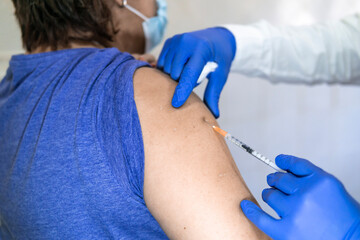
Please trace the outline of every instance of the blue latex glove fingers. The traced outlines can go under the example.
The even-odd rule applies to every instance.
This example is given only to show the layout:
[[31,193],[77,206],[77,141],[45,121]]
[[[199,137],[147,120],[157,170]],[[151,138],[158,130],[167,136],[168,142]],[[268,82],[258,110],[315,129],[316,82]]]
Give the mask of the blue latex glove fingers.
[[176,38],[178,38],[178,35],[175,36],[166,40],[163,48],[161,51],[157,64],[157,68],[161,70],[163,70],[167,61],[167,56],[169,56],[174,55],[174,51],[173,51],[172,47]]
[[172,40],[169,46],[169,50],[167,52],[165,57],[165,61],[163,69],[164,72],[170,75],[172,70],[173,64],[173,60],[177,53],[174,49],[178,46],[178,40],[176,35]]
[[[184,70],[185,66],[188,67],[192,67],[189,65],[190,66],[186,66],[186,65],[189,60],[191,56],[187,53],[189,52],[182,51],[178,52],[177,52],[176,56],[174,56],[171,70],[170,74],[171,78],[178,81],[181,75]],[[201,64],[205,61],[201,61],[201,59],[199,59],[200,61],[198,64],[196,63],[193,64],[197,64],[197,67],[203,69],[204,66],[201,66]]]
[[312,164],[310,161],[292,156],[286,155],[278,155],[275,160],[277,165],[282,169],[292,173],[296,175],[297,176],[305,176],[310,175],[316,171],[320,169],[319,168]]
[[[208,43],[196,42],[197,39],[189,35],[184,34],[179,36],[174,37],[173,42],[171,49],[167,55],[165,64],[164,71],[170,75],[172,79],[177,80],[180,78],[186,79],[186,81],[197,82],[200,75],[196,76],[196,79],[192,79],[193,75],[183,76],[180,74],[185,73],[187,68],[198,71],[202,72],[207,62],[212,61],[213,54]],[[187,51],[178,51],[178,49],[187,49]],[[188,45],[193,42],[198,44]],[[196,82],[194,87],[197,86]],[[192,61],[188,60],[191,58]]]
[[206,64],[206,60],[199,55],[197,55],[192,58],[189,61],[186,65],[184,69],[178,84],[175,90],[174,97],[173,95],[172,103],[173,107],[178,108],[182,106],[188,98],[192,92],[194,87],[196,86],[197,79],[198,79],[202,71],[202,69],[198,67],[199,64],[204,66]]
[[281,218],[280,220],[273,219],[254,204],[248,201],[243,201],[241,204],[244,214],[257,226],[273,239],[293,239],[297,240],[310,239],[357,239],[360,234],[360,205],[346,191],[343,185],[334,177],[306,160],[291,156],[281,155],[276,158],[277,165],[283,169],[292,173],[279,173],[268,175],[268,184],[274,188],[264,190],[262,195],[263,199],[268,205],[274,209]]
[[269,236],[275,239],[333,239],[358,239],[353,237],[360,233],[360,206],[346,191],[343,185],[334,177],[306,160],[291,156],[281,155],[276,158],[276,162],[279,167],[291,173],[278,173],[269,175],[268,180],[269,185],[275,188],[263,191],[263,199],[278,213],[281,218],[278,222],[278,229],[270,230],[270,233],[266,232]]
[[278,190],[273,188],[268,188],[270,189],[264,189],[262,193],[262,197],[263,201],[267,203],[270,207],[274,209],[277,214],[281,217],[287,214],[289,209],[288,204],[289,206],[288,198],[287,200],[287,195]]
[[278,173],[269,174],[267,178],[267,182],[270,186],[275,188],[279,190],[288,195],[294,194],[299,188],[300,181],[297,177],[290,173],[284,173],[276,172]]
[[[208,42],[203,39],[199,38],[195,33],[187,33],[185,34],[177,35],[166,41],[165,45],[161,53],[159,58],[157,67],[161,70],[170,75],[173,80],[179,80],[180,76],[184,69],[189,67],[203,69],[205,65],[208,61],[211,61],[213,57],[213,53]],[[195,61],[192,66],[188,66],[187,63],[190,58],[195,58],[200,59],[201,57],[205,60],[205,64],[197,64]],[[190,78],[189,81],[193,81]]]
[[278,230],[278,221],[266,213],[262,210],[255,204],[252,202],[248,200],[244,200],[240,203],[243,212],[249,220],[253,222],[256,226],[269,236],[273,238],[273,232],[277,232]]
[[159,69],[163,69],[165,64],[166,58],[166,56],[168,52],[170,49],[170,45],[172,42],[172,38],[168,39],[167,39],[162,50],[158,59],[157,66]]
[[228,75],[226,71],[223,71],[223,67],[219,66],[217,70],[209,75],[209,81],[206,90],[205,89],[204,100],[205,104],[207,105],[209,109],[215,117],[215,118],[219,118],[220,114],[219,109],[219,103],[220,95],[223,89],[226,82],[227,78]]
[[[219,117],[218,102],[221,90],[223,89],[227,75],[229,71],[236,52],[236,43],[235,38],[229,30],[221,27],[217,27],[181,34],[167,40],[161,53],[157,65],[159,69],[170,75],[172,79],[180,82],[175,92],[172,102],[174,107],[180,107],[184,104],[191,92],[197,85],[200,74],[208,62],[214,62],[220,66],[223,66],[218,73],[212,74],[216,77],[212,77],[211,83],[207,90],[205,102],[215,117]],[[214,96],[210,96],[213,92]]]

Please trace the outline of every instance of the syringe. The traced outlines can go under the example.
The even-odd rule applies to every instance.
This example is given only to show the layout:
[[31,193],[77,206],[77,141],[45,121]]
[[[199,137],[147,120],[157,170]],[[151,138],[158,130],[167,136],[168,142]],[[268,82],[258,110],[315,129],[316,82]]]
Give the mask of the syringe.
[[259,160],[269,166],[275,170],[279,172],[286,172],[281,169],[272,161],[261,154],[254,150],[250,147],[241,141],[231,135],[231,134],[220,128],[210,124],[205,120],[214,130],[215,131],[231,142],[237,146],[241,148]]

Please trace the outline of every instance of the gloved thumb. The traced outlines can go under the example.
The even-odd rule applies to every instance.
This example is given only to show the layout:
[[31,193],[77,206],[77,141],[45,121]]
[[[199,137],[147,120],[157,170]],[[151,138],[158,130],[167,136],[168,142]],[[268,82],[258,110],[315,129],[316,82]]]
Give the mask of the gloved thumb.
[[207,106],[214,116],[215,118],[219,118],[220,114],[219,107],[219,102],[220,96],[226,82],[228,74],[225,72],[220,68],[214,72],[209,75],[209,81],[205,91],[204,97],[204,101]]
[[277,224],[276,220],[266,213],[255,204],[252,202],[248,200],[243,200],[241,203],[241,207],[243,212],[249,220],[255,224],[261,230],[272,238],[274,238],[275,228]]

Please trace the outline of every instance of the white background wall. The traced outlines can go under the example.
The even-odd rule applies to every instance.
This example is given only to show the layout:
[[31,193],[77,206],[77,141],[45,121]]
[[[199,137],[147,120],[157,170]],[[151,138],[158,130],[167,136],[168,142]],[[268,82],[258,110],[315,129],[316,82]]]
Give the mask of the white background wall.
[[[231,74],[221,98],[221,117],[219,121],[223,128],[231,132],[264,154],[272,158],[281,153],[291,154],[309,159],[338,177],[345,185],[350,193],[360,202],[360,87],[330,86],[320,86],[310,87],[284,84],[272,85],[264,80],[247,78],[237,74]],[[231,0],[169,0],[169,27],[167,33],[168,37],[178,33],[226,23],[246,24],[263,19],[267,20],[276,25],[286,24],[290,25],[309,24],[320,21],[337,19],[360,10],[360,2],[356,0],[299,0],[295,1],[283,0],[245,0],[241,1]],[[13,10],[11,0],[0,0],[0,75],[4,74],[7,64],[9,53],[21,52],[20,34],[12,14]],[[261,190],[266,187],[266,176],[271,170],[243,152],[230,146],[234,157],[242,174],[250,189],[259,202],[266,210],[271,211],[261,200]],[[204,85],[195,90],[199,95],[203,95]],[[160,47],[154,53],[159,54]]]
[[0,0],[0,81],[5,72],[8,64],[8,60],[11,54],[15,53],[22,52],[21,45],[20,31],[18,28],[17,24],[13,15],[14,10],[13,9],[12,0]]

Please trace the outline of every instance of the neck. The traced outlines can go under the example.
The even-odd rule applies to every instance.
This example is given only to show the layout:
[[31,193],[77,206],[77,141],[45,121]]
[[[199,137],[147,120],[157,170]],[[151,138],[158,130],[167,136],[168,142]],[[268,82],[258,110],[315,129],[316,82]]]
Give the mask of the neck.
[[[57,46],[56,50],[74,49],[79,48],[103,48],[105,47],[96,42],[89,42],[77,40],[71,42],[66,46]],[[55,51],[49,46],[40,46],[29,52],[26,52],[26,54],[32,54],[48,52]]]

